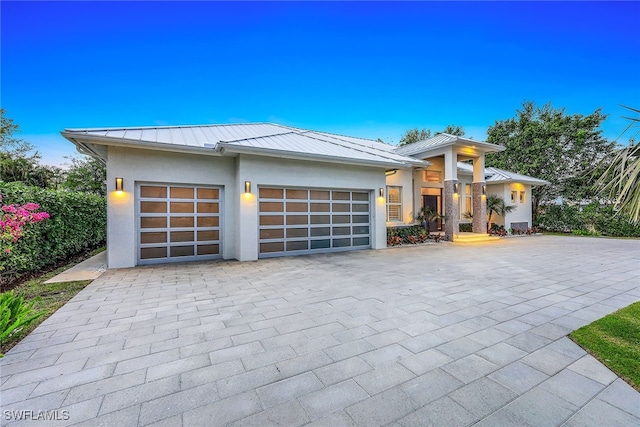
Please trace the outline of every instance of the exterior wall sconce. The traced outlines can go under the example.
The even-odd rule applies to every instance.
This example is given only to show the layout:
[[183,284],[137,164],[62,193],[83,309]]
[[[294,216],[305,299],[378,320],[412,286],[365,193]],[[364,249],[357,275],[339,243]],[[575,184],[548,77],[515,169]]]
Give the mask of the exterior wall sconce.
[[115,180],[115,191],[122,192],[123,190],[123,178],[121,177],[116,177]]
[[456,195],[460,194],[461,184],[458,182],[457,181],[454,185],[454,194]]
[[384,198],[384,189],[385,188],[381,187],[379,189],[379,196],[380,198]]
[[481,191],[482,196],[486,196],[486,184],[483,184],[482,187],[482,193]]
[[251,193],[251,182],[249,181],[245,181],[244,185],[245,187],[245,193]]

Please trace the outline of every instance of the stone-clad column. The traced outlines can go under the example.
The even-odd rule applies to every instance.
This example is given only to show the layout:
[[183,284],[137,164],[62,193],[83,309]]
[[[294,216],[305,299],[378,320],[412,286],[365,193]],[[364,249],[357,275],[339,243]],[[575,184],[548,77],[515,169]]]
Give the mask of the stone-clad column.
[[484,182],[474,182],[472,186],[473,219],[472,228],[473,233],[487,233],[487,224],[486,219],[487,215],[486,208],[486,198],[482,194],[482,189],[485,184]]
[[453,242],[456,234],[459,234],[459,195],[454,197],[454,186],[457,180],[445,180],[444,183],[445,233],[446,240]]

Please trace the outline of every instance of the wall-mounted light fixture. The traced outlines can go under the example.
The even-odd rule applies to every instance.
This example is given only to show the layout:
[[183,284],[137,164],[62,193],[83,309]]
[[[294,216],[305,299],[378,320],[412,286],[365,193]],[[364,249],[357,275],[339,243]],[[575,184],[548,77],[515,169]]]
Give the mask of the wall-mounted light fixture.
[[245,193],[251,193],[251,182],[249,181],[245,181],[244,185],[245,187]]
[[460,194],[461,184],[459,182],[455,182],[454,185],[454,194],[456,195]]
[[123,178],[121,177],[116,177],[115,180],[115,190],[119,192],[122,192],[123,190]]
[[380,198],[384,198],[385,197],[384,194],[384,189],[385,188],[381,187],[379,189],[379,196]]
[[486,196],[486,184],[483,184],[482,187],[482,196]]

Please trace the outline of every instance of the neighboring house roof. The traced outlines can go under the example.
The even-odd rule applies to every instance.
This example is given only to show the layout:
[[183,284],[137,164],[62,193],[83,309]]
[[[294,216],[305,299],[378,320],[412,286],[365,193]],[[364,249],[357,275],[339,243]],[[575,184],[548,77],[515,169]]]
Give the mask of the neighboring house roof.
[[75,144],[81,152],[104,158],[106,154],[104,147],[110,145],[137,148],[148,148],[172,151],[182,151],[206,153],[212,155],[236,155],[242,153],[277,157],[281,157],[400,168],[415,166],[426,166],[427,162],[392,152],[395,147],[375,141],[301,129],[268,123],[249,124],[207,125],[191,126],[169,126],[126,128],[65,129],[61,134]]
[[[485,167],[485,181],[487,184],[492,183],[507,183],[516,182],[534,185],[546,185],[550,184],[549,182],[544,180],[525,175],[512,172],[492,167]],[[458,171],[468,174],[473,174],[473,166],[468,163],[458,162],[457,167]]]
[[395,150],[395,153],[407,156],[413,156],[427,153],[430,151],[453,145],[459,145],[472,146],[480,149],[486,153],[503,151],[504,147],[486,142],[482,141],[478,141],[471,139],[445,133],[441,133],[431,138],[413,143],[400,147]]

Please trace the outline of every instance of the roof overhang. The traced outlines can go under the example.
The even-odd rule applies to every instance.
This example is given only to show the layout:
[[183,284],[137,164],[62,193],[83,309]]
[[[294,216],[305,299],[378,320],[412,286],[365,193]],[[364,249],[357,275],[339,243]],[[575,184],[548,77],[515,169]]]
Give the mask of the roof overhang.
[[122,138],[112,138],[90,135],[80,135],[73,132],[64,131],[60,134],[74,144],[78,152],[106,161],[107,153],[107,146],[165,151],[169,152],[194,153],[211,156],[221,156],[221,153],[213,147],[209,147],[191,146],[152,142]]
[[494,185],[507,184],[516,183],[525,184],[533,186],[537,186],[550,185],[550,182],[533,178],[531,179],[519,179],[507,178],[505,179],[493,180],[486,181],[486,185]]
[[472,144],[462,143],[459,141],[451,141],[432,148],[428,148],[417,153],[411,154],[411,157],[421,158],[425,158],[442,156],[450,152],[457,153],[459,161],[468,160],[490,153],[504,151],[505,147],[483,142],[476,141]]

